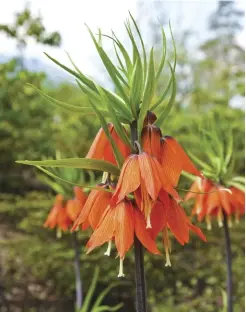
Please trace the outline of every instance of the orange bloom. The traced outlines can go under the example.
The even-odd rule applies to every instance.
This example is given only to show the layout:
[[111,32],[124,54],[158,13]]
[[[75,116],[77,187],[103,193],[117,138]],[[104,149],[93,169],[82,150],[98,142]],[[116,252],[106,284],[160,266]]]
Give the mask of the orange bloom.
[[[120,266],[119,277],[124,276],[123,271],[123,260],[127,251],[130,249],[133,244],[134,240],[134,232],[140,241],[148,250],[154,254],[160,254],[155,242],[146,228],[146,224],[143,216],[139,209],[134,209],[131,202],[127,200],[123,200],[114,207],[113,208],[109,206],[105,212],[100,222],[91,237],[87,244],[88,251],[87,253],[91,252],[95,248],[107,242],[111,243],[112,240],[114,240],[120,259]],[[106,253],[108,256],[110,253],[110,249]]]
[[[230,216],[235,213],[237,220],[238,220],[240,214],[244,214],[245,210],[244,192],[241,191],[233,187],[229,189],[224,188],[223,186],[214,184],[213,182],[206,179],[201,180],[198,178],[193,184],[190,190],[193,191],[186,194],[185,201],[194,198],[195,200],[195,204],[193,210],[193,214],[197,214],[199,222],[201,221],[206,217],[208,229],[211,229],[211,216],[217,216],[219,226],[223,226],[223,212],[228,216],[230,222]],[[191,192],[203,192],[209,194],[197,194]]]
[[67,201],[66,210],[67,208],[67,214],[71,221],[75,221],[82,209],[86,201],[87,197],[83,191],[80,187],[75,186],[74,188],[75,198]]
[[[122,168],[120,176],[117,184],[115,192],[112,198],[111,205],[113,206],[121,201],[125,198],[131,193],[135,192],[136,200],[141,202],[139,206],[141,211],[143,212],[147,221],[147,228],[151,227],[150,219],[150,215],[152,208],[153,204],[157,199],[159,194],[162,189],[166,191],[176,199],[181,200],[178,194],[171,184],[167,177],[163,173],[162,167],[161,166],[155,157],[151,157],[146,153],[143,152],[138,155],[134,154],[128,157],[125,162]],[[141,198],[140,200],[137,198]]]
[[56,226],[64,231],[67,230],[71,222],[67,214],[66,208],[64,207],[63,206],[63,201],[64,199],[62,195],[60,194],[56,195],[55,204],[51,210],[44,225],[46,227],[48,227],[52,229],[56,227]]
[[[116,164],[116,161],[114,155],[113,150],[109,141],[102,127],[100,129],[95,138],[86,157],[89,158],[103,160]],[[125,145],[120,138],[116,132],[114,127],[113,124],[109,123],[108,126],[109,131],[118,148],[125,159],[130,153],[130,149],[129,146]]]
[[173,137],[169,136],[162,137],[161,152],[161,163],[165,177],[166,175],[174,188],[177,184],[182,170],[187,172],[203,178],[203,176],[190,159],[181,146]]
[[167,192],[161,191],[159,195],[159,200],[155,204],[151,212],[151,220],[152,228],[149,230],[152,238],[155,239],[159,232],[163,231],[163,242],[166,255],[166,266],[170,266],[171,264],[169,256],[169,251],[171,251],[171,245],[168,236],[168,229],[170,230],[181,245],[189,242],[189,231],[191,231],[198,235],[202,240],[207,241],[206,238],[200,229],[192,224],[189,219],[186,215],[183,209],[174,199],[169,196]]
[[72,231],[78,228],[79,225],[82,225],[82,228],[85,229],[90,225],[93,229],[95,229],[109,204],[112,196],[110,192],[105,191],[106,185],[98,185],[103,189],[96,189],[92,190],[87,199],[83,207],[72,228]]

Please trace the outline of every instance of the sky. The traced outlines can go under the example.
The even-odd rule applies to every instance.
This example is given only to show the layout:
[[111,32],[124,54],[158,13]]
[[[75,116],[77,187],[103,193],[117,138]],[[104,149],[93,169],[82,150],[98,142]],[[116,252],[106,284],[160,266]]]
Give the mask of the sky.
[[[151,12],[152,18],[157,14],[154,10],[155,2],[150,0],[141,1],[133,0],[68,0],[32,0],[28,2],[31,10],[35,14],[41,14],[44,24],[48,31],[60,31],[62,38],[62,46],[58,48],[52,48],[45,46],[38,45],[31,41],[28,43],[28,47],[25,53],[26,57],[36,58],[42,61],[44,65],[51,66],[50,61],[44,56],[43,52],[45,51],[64,64],[69,65],[65,51],[68,51],[74,61],[82,71],[90,76],[95,77],[97,70],[97,66],[102,67],[97,57],[97,53],[86,28],[85,23],[96,33],[99,26],[104,33],[110,33],[111,29],[121,38],[124,40],[125,36],[124,25],[123,23],[128,16],[128,9],[134,17],[141,20],[141,27],[146,35],[148,34],[148,25],[146,15],[146,11]],[[190,29],[196,32],[197,43],[207,35],[207,20],[209,16],[216,8],[216,0],[210,1],[209,0],[197,1],[169,0],[171,1],[163,1],[166,8],[166,18],[170,19],[174,34],[182,29]],[[0,9],[0,23],[11,23],[14,17],[14,13],[22,10],[27,2],[24,0],[4,0],[4,7]],[[4,35],[0,34],[0,55],[13,55],[16,53],[15,44],[12,39],[7,39]],[[245,33],[245,29],[238,39],[242,44]],[[148,4],[145,11],[140,9],[140,4]],[[109,42],[105,42],[106,51],[110,49]],[[241,8],[243,1],[237,1],[238,4]]]

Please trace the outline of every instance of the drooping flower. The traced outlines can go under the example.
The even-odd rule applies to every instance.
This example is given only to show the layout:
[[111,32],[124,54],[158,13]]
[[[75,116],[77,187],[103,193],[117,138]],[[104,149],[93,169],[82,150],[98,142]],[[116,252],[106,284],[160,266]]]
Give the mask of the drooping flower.
[[177,184],[182,171],[185,171],[192,174],[197,176],[203,178],[203,176],[199,170],[195,166],[183,149],[179,143],[171,136],[166,136],[161,139],[161,163],[163,170],[164,175],[168,177],[168,178],[171,183],[171,185],[175,187]]
[[74,188],[75,198],[73,199],[68,200],[66,206],[68,216],[70,219],[70,220],[74,222],[77,218],[83,207],[86,201],[87,197],[86,195],[80,187],[76,186]]
[[[102,127],[100,129],[95,138],[86,157],[89,158],[102,160],[110,162],[114,164],[116,164],[116,162],[112,147]],[[130,153],[130,147],[125,144],[122,141],[115,130],[114,125],[110,123],[108,125],[108,129],[111,135],[113,140],[115,141],[116,145],[121,153],[123,155],[124,159],[128,157]]]
[[[197,178],[191,187],[190,191],[186,196],[184,200],[195,199],[195,202],[193,210],[193,214],[197,215],[199,221],[202,221],[205,216],[206,220],[208,229],[211,229],[211,217],[215,216],[217,218],[219,226],[223,226],[223,215],[226,214],[230,223],[232,223],[230,219],[232,214],[236,215],[237,221],[240,214],[244,214],[245,208],[244,193],[241,191],[233,187],[229,189],[222,186],[211,181],[207,179],[200,180],[202,179]],[[198,194],[194,192],[201,192],[206,194]]]
[[136,198],[140,198],[140,209],[144,214],[147,221],[147,227],[150,228],[151,226],[150,219],[150,215],[152,207],[154,203],[157,199],[159,194],[162,189],[169,193],[171,195],[177,200],[181,200],[181,199],[176,191],[172,186],[168,178],[163,173],[162,167],[155,157],[153,157],[144,152],[139,154],[133,154],[127,158],[122,168],[120,176],[117,184],[116,189],[111,201],[112,205],[121,201],[125,198],[131,193],[135,192]]
[[166,255],[166,267],[171,265],[169,254],[171,250],[171,246],[170,241],[168,235],[168,230],[170,230],[180,244],[183,245],[189,242],[189,232],[191,231],[198,235],[202,240],[207,241],[206,238],[202,232],[198,227],[194,226],[186,215],[182,207],[178,204],[176,200],[169,196],[168,193],[162,190],[159,195],[159,199],[158,200],[153,207],[150,218],[151,220],[152,228],[149,230],[153,239],[157,239],[156,238],[159,232],[163,232],[163,242]]
[[56,197],[54,206],[52,208],[44,224],[44,226],[53,229],[56,227],[59,229],[66,231],[71,224],[71,221],[68,216],[67,212],[66,207],[63,206],[64,197],[60,194],[59,193]]
[[[119,277],[124,276],[123,269],[123,262],[126,252],[130,249],[133,244],[134,240],[134,233],[140,241],[151,253],[156,254],[160,254],[155,242],[146,228],[146,224],[143,216],[139,209],[133,207],[132,203],[126,199],[120,202],[114,207],[108,207],[103,216],[100,222],[96,228],[87,244],[88,251],[87,253],[91,252],[95,248],[107,242],[115,241],[116,248],[118,252],[120,259],[120,264]],[[107,252],[108,256],[111,252]]]
[[95,229],[99,222],[106,209],[110,203],[110,202],[112,195],[110,192],[107,192],[107,184],[100,184],[102,185],[98,185],[98,188],[91,191],[83,207],[83,208],[75,221],[73,226],[72,231],[78,228],[78,226],[82,225],[82,228],[85,229],[89,226],[91,226],[93,230],[94,229]]

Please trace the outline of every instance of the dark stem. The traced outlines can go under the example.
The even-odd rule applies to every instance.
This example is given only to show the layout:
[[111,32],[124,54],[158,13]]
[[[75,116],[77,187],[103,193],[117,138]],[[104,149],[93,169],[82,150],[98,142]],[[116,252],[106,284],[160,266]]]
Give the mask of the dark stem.
[[[143,247],[141,243],[135,235],[134,240],[134,245],[135,265],[135,269],[136,291],[136,311],[139,312],[146,312],[147,310],[146,295],[146,285],[144,269],[144,252]],[[134,121],[131,125],[131,138],[132,144],[134,147],[134,142],[138,140],[137,129],[137,121]]]
[[224,224],[225,244],[226,255],[227,275],[227,311],[229,312],[233,312],[233,307],[232,288],[232,259],[231,246],[231,242],[228,224],[228,218],[226,214],[226,213],[223,212],[224,220]]
[[72,234],[73,238],[74,252],[75,250],[74,265],[75,278],[76,288],[76,310],[80,310],[82,306],[83,301],[83,297],[82,282],[80,272],[80,265],[79,248],[78,244],[77,233],[75,232],[73,233]]

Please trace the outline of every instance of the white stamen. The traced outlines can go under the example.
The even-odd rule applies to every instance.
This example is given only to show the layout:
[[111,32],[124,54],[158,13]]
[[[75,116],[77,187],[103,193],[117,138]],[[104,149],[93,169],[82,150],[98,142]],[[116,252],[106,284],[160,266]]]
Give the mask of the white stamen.
[[200,214],[202,210],[202,207],[200,205],[197,210],[197,214]]
[[103,175],[102,179],[102,183],[106,183],[106,182],[108,178],[108,174],[109,176],[108,172],[104,172]]
[[62,232],[60,228],[57,228],[56,236],[58,239],[62,237]]
[[111,240],[108,242],[108,246],[106,252],[105,251],[104,255],[109,256],[110,256],[111,252],[112,245],[112,241]]
[[120,262],[119,271],[118,277],[124,277],[125,276],[123,272],[123,259],[120,258]]
[[231,228],[232,228],[233,224],[231,218],[229,216],[228,221],[228,227]]
[[166,254],[166,260],[165,267],[171,267],[171,263],[169,253],[167,249]]
[[223,223],[222,220],[218,220],[218,224],[220,228],[223,227]]
[[146,228],[152,228],[151,222],[150,219],[150,215],[148,215],[147,218],[147,223]]

